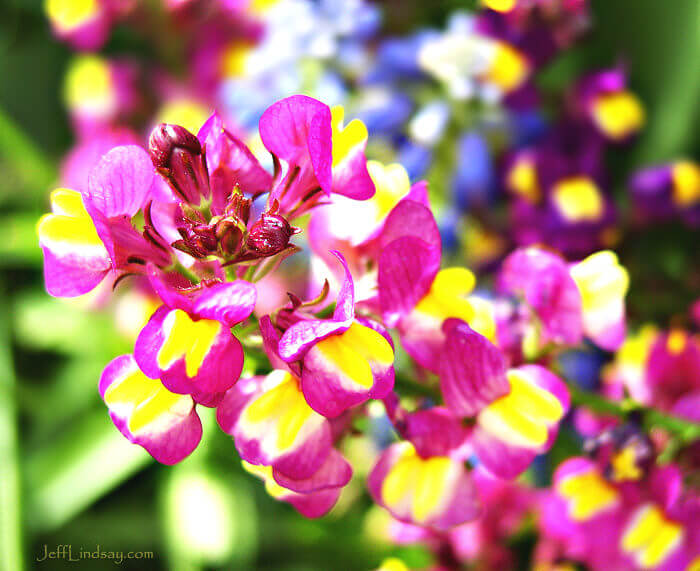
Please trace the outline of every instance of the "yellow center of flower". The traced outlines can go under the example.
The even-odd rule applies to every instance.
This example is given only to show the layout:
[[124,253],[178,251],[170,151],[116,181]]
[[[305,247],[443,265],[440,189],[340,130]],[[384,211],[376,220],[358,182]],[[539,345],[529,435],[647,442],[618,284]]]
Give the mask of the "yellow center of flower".
[[232,41],[223,52],[221,56],[221,61],[220,68],[222,76],[230,78],[244,75],[246,71],[246,64],[248,56],[252,48],[251,43],[240,41]]
[[665,514],[659,507],[652,504],[648,504],[639,509],[626,529],[621,540],[621,546],[623,550],[633,556],[639,566],[646,569],[655,567],[660,564],[680,545],[683,535],[683,529],[681,525],[666,518]]
[[510,392],[491,403],[478,414],[477,422],[481,428],[503,441],[517,447],[538,448],[548,441],[548,428],[560,420],[564,412],[560,401],[550,392],[540,387],[523,372],[516,370],[509,370],[507,376],[510,386]]
[[633,94],[627,91],[622,91],[613,93],[604,94],[597,97],[592,106],[593,118],[598,127],[608,136],[613,139],[622,139],[636,132],[643,126],[645,119],[645,111],[639,99]]
[[581,294],[583,309],[584,313],[601,308],[607,308],[614,304],[622,301],[629,287],[629,276],[625,268],[621,266],[615,253],[611,251],[600,251],[589,256],[574,266],[570,272]]
[[164,342],[157,355],[157,362],[160,369],[167,369],[184,356],[187,377],[193,378],[197,375],[206,357],[214,344],[222,326],[220,322],[214,320],[204,319],[197,321],[192,320],[186,312],[178,309],[169,312],[163,323]]
[[558,210],[565,219],[571,222],[598,221],[604,213],[605,204],[600,191],[594,182],[588,177],[581,176],[565,179],[557,183],[553,189],[553,200]]
[[700,201],[700,168],[695,164],[689,161],[681,161],[672,166],[672,175],[673,183],[672,198],[675,204],[682,207],[688,207]]
[[423,523],[436,512],[442,502],[445,492],[454,476],[456,471],[453,462],[447,457],[433,457],[424,459],[417,454],[413,445],[407,442],[402,442],[399,458],[385,478],[381,490],[381,496],[385,504],[391,508],[398,511],[403,507],[409,506],[411,517],[416,523]]
[[567,500],[569,517],[576,521],[587,521],[599,513],[615,505],[618,501],[619,495],[615,488],[606,481],[593,468],[586,471],[566,476],[557,485],[557,492]]
[[532,160],[526,157],[521,157],[515,163],[507,175],[507,183],[510,190],[533,204],[539,201],[540,197],[540,193],[535,166]]
[[99,7],[98,0],[46,0],[44,6],[46,14],[56,28],[62,31],[69,31],[83,25],[98,14]]
[[321,356],[331,363],[356,385],[368,390],[373,385],[374,379],[370,363],[373,362],[385,366],[391,365],[394,360],[394,354],[390,344],[382,335],[370,328],[354,322],[346,331],[338,335],[333,335],[317,343],[314,348],[320,352]]
[[678,355],[684,351],[688,340],[688,337],[686,332],[680,329],[674,329],[669,333],[666,344],[668,352],[674,355]]
[[120,409],[128,415],[128,429],[133,434],[144,432],[154,429],[156,424],[170,415],[183,416],[191,411],[192,401],[191,396],[172,393],[164,387],[160,381],[146,377],[138,368],[134,367],[126,372],[123,377],[116,380],[105,390],[104,399],[109,408],[120,412]]
[[275,447],[278,452],[282,452],[292,448],[302,435],[302,430],[308,421],[313,419],[313,428],[317,428],[323,418],[309,407],[299,387],[296,379],[287,372],[275,371],[267,379],[271,379],[272,375],[279,375],[281,379],[277,385],[270,389],[254,400],[246,407],[242,417],[242,423],[259,425],[266,422],[266,430],[274,431],[277,436]]
[[614,455],[611,460],[612,470],[612,479],[617,482],[624,481],[635,481],[641,478],[643,473],[637,464],[637,459],[633,448],[630,445]]

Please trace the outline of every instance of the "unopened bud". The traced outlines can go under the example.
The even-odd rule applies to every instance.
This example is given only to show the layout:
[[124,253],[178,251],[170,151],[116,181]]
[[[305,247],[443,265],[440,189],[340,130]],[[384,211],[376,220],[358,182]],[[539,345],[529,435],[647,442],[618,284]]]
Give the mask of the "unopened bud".
[[296,232],[289,224],[285,218],[277,214],[263,214],[259,220],[252,225],[247,242],[247,245],[250,250],[262,256],[271,256],[280,252],[286,248],[292,235]]
[[149,152],[152,161],[157,170],[169,183],[172,188],[185,202],[199,206],[203,198],[209,196],[209,178],[204,154],[200,143],[197,137],[179,125],[159,124],[152,132],[149,139]]

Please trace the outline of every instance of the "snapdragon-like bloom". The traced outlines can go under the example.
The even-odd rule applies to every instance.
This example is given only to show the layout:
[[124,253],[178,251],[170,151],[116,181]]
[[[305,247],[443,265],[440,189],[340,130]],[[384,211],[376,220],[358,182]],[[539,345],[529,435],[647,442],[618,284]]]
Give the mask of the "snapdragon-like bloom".
[[611,69],[598,72],[581,80],[577,88],[578,104],[600,134],[612,141],[617,142],[627,139],[638,132],[643,126],[645,119],[645,111],[638,97],[626,88],[627,81],[625,73],[620,69]]
[[106,41],[111,25],[111,18],[109,8],[111,3],[107,0],[46,0],[44,8],[55,34],[79,49],[89,50],[98,49]]
[[384,321],[388,326],[397,328],[401,337],[402,346],[421,366],[436,372],[439,368],[440,352],[444,338],[442,327],[444,321],[449,318],[458,318],[469,323],[490,338],[494,339],[495,329],[491,308],[487,301],[470,295],[475,285],[475,278],[469,270],[457,267],[440,270],[441,248],[441,237],[432,213],[425,205],[412,200],[402,200],[392,211],[385,222],[380,239],[380,251],[378,263],[378,296]]
[[314,410],[327,417],[334,417],[351,407],[362,403],[371,398],[383,398],[394,386],[394,352],[391,339],[381,325],[356,315],[355,310],[353,278],[342,255],[335,253],[347,273],[337,298],[335,311],[330,319],[303,319],[290,326],[283,334],[279,342],[278,349],[281,359],[288,363],[299,363],[301,368],[301,387],[307,401]]
[[215,284],[188,295],[177,292],[155,278],[153,282],[164,303],[151,317],[136,341],[134,354],[137,362],[147,376],[160,379],[169,390],[182,394],[191,394],[196,401],[206,406],[214,406],[218,404],[227,390],[238,380],[243,366],[243,350],[238,340],[231,332],[231,328],[248,317],[255,307],[256,291],[254,285],[242,280]]
[[37,231],[45,259],[44,270],[47,290],[54,296],[68,297],[80,295],[93,289],[109,274],[117,277],[126,273],[143,272],[146,263],[150,262],[158,266],[170,265],[171,256],[167,249],[167,244],[150,232],[139,233],[132,224],[131,219],[151,198],[154,175],[147,154],[137,146],[117,147],[106,154],[91,172],[87,192],[82,193],[68,189],[59,189],[52,194],[52,213],[41,218],[37,226]]
[[553,494],[549,503],[543,525],[546,534],[559,537],[569,554],[585,562],[593,569],[690,569],[697,556],[700,537],[693,523],[698,514],[698,498],[691,493],[685,497],[681,497],[681,473],[675,465],[656,467],[645,479],[632,482],[614,483],[606,479],[595,462],[584,458],[571,458],[559,466],[554,476]]
[[445,530],[478,517],[479,509],[475,488],[463,461],[455,452],[464,440],[465,433],[456,418],[444,409],[435,408],[412,413],[404,420],[406,427],[404,431],[407,440],[389,446],[381,455],[368,478],[368,486],[373,498],[399,520],[441,530]]
[[195,403],[190,395],[174,393],[167,389],[159,379],[148,378],[139,368],[132,355],[123,355],[113,360],[104,370],[99,385],[100,394],[108,407],[114,424],[127,439],[142,446],[157,460],[165,464],[175,464],[191,453],[201,440],[202,426],[195,409]]
[[374,186],[368,173],[364,151],[368,132],[358,119],[343,127],[343,109],[336,109],[335,118],[327,105],[307,96],[295,95],[282,100],[269,107],[260,119],[260,135],[263,143],[273,156],[286,162],[287,170],[272,190],[269,201],[278,200],[282,212],[300,214],[316,204],[321,194],[329,195],[335,193],[361,200],[369,198],[374,194]]

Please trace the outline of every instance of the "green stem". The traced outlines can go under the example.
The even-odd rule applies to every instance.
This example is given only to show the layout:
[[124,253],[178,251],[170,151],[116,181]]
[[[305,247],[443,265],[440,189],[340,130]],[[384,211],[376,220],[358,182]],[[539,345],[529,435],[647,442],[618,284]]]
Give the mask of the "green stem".
[[[0,456],[2,460],[0,464],[0,554],[0,570],[5,571],[21,570],[23,567],[20,474],[17,439],[17,417],[15,407],[15,380],[10,351],[9,337],[6,322],[3,322],[0,332]],[[3,314],[7,314],[3,303]],[[1,294],[0,299],[5,299]]]

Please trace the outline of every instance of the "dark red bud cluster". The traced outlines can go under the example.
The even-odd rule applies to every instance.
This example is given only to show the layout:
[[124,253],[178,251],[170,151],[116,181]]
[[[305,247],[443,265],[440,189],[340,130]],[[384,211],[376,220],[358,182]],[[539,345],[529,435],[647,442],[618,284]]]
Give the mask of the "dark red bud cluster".
[[285,218],[278,214],[270,213],[263,213],[259,220],[254,223],[250,230],[246,244],[249,250],[258,254],[263,257],[273,256],[286,248],[292,235],[296,232],[290,225]]
[[209,178],[204,151],[197,137],[179,125],[160,124],[153,129],[149,139],[149,152],[152,162],[159,173],[167,180],[171,187],[183,201],[196,206],[200,205],[203,199],[209,196]]

